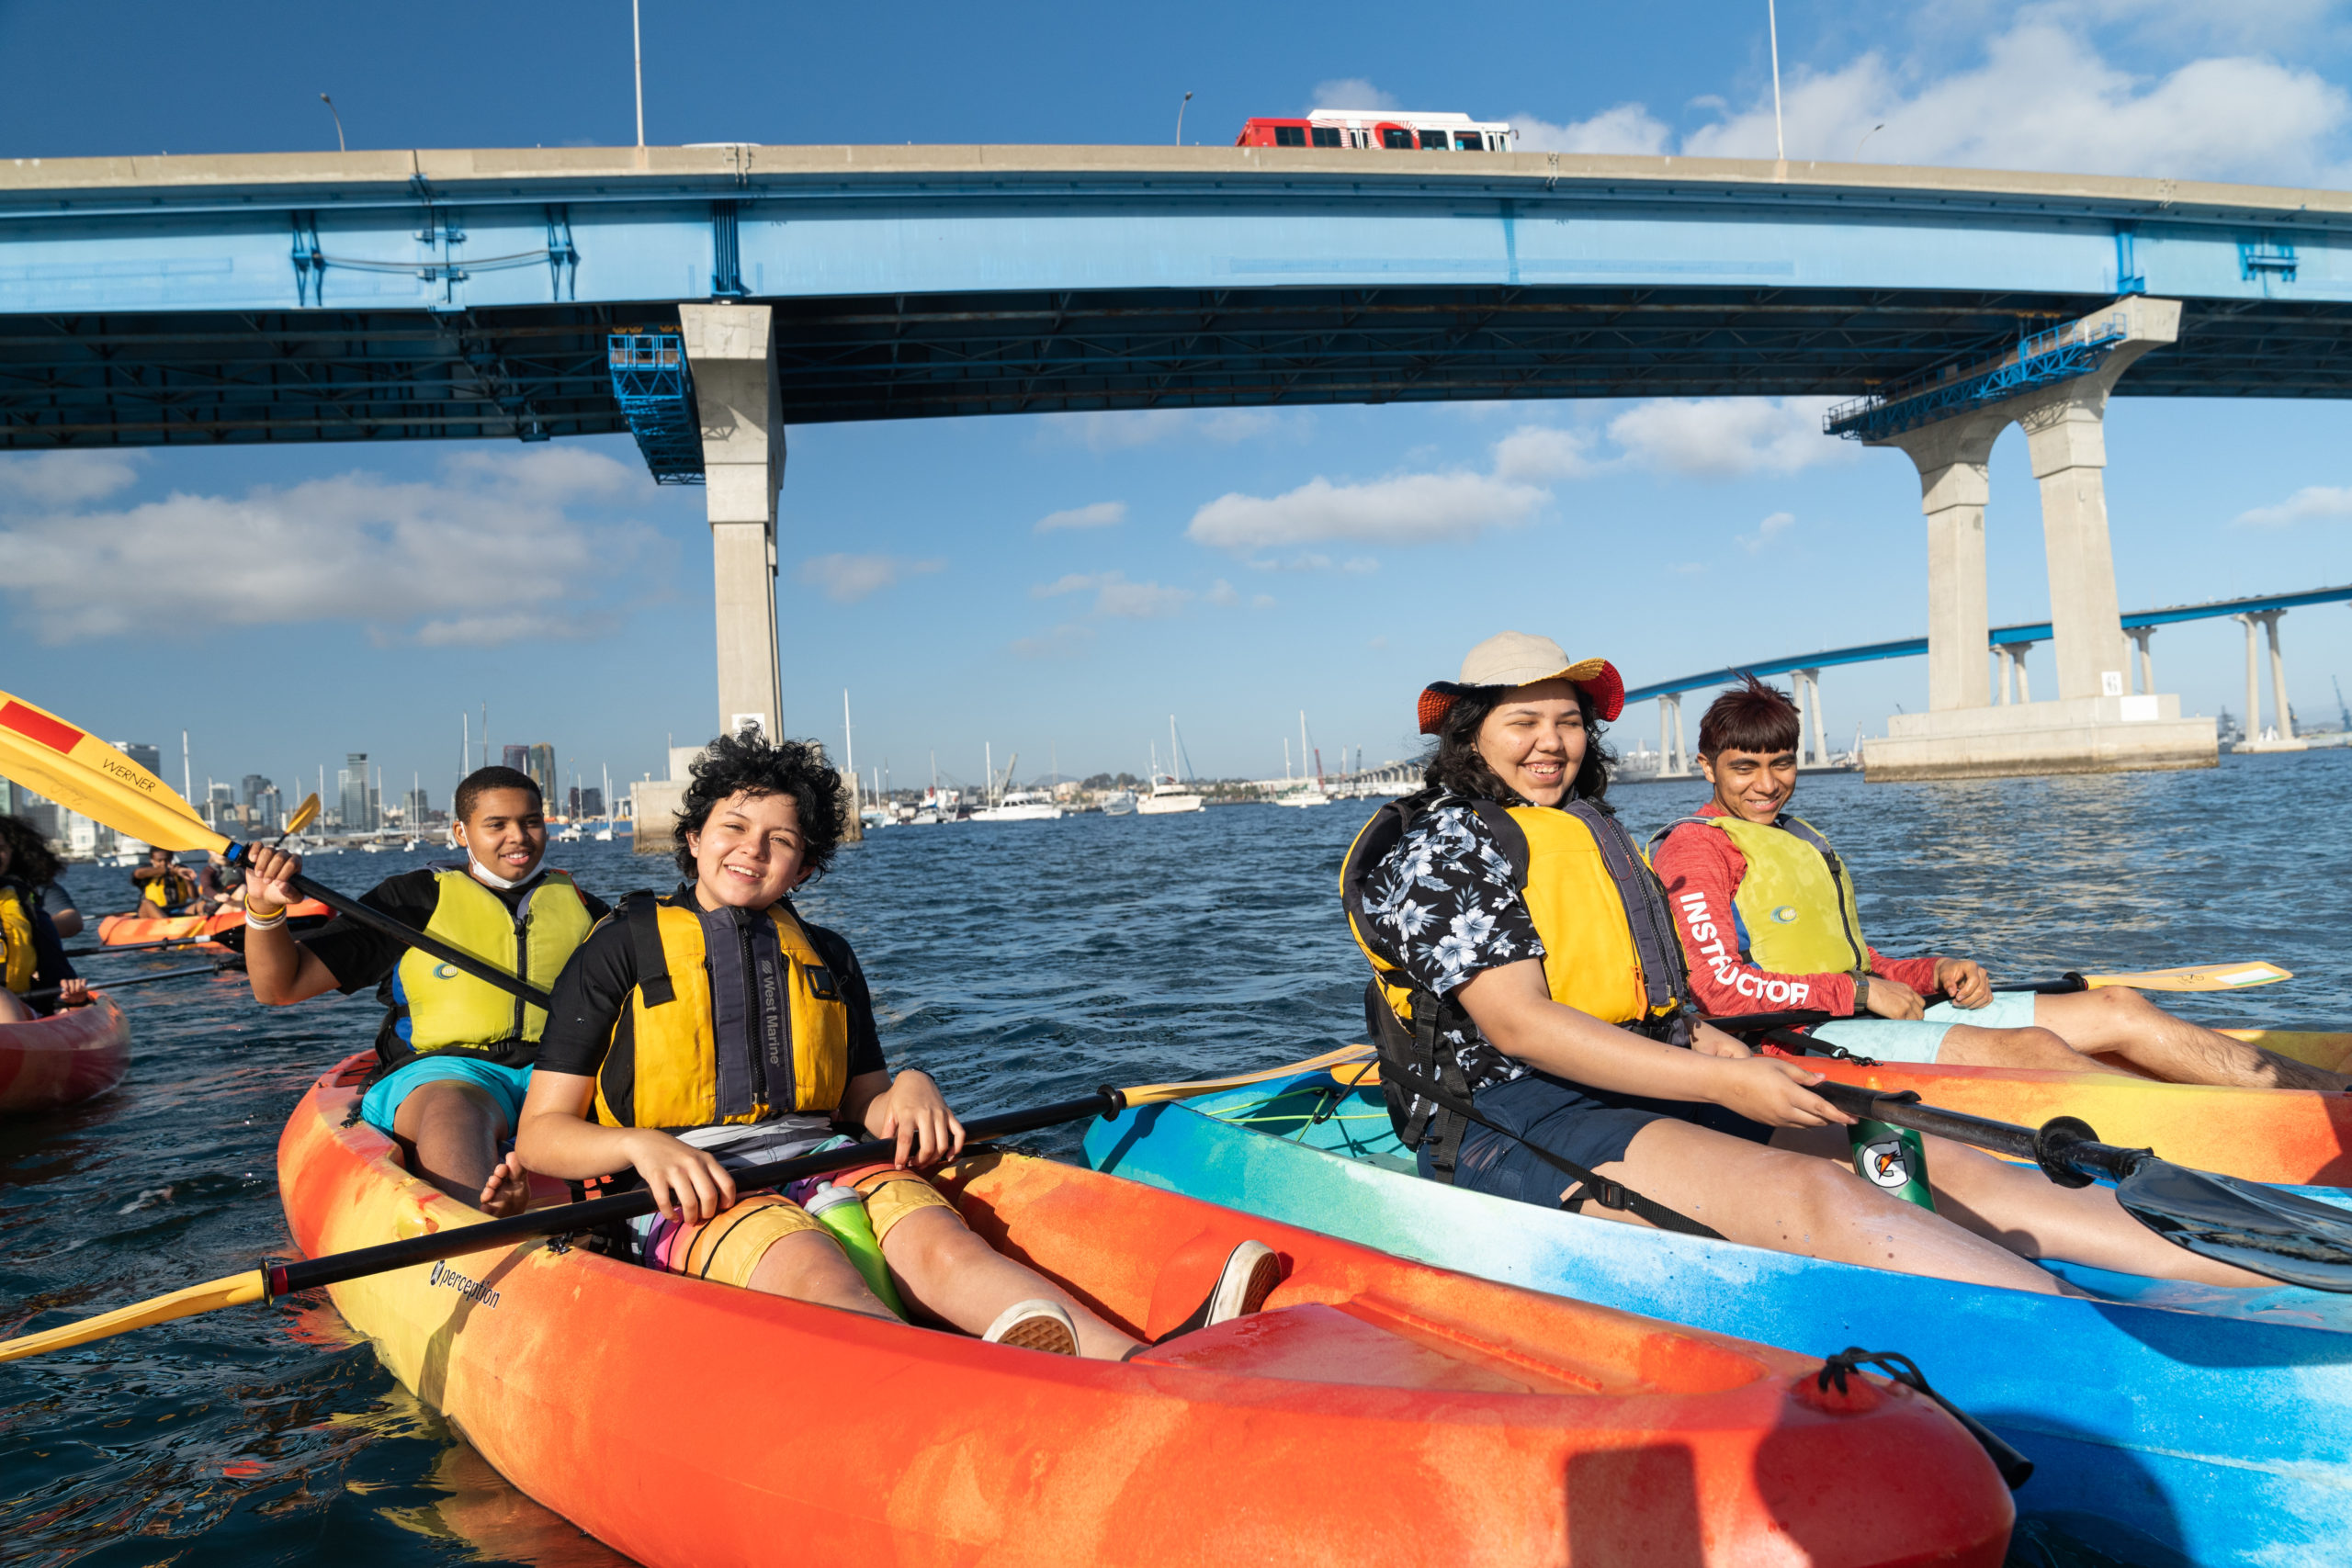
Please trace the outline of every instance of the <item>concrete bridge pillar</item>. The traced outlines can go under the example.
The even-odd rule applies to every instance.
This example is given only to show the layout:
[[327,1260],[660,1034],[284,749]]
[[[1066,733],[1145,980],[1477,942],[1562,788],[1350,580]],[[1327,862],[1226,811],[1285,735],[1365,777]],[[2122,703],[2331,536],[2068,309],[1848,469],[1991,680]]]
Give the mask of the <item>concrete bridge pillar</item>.
[[[2290,712],[2283,675],[2283,663],[2278,626],[2286,611],[2276,609],[2233,616],[2246,627],[2246,682],[2245,737],[2233,749],[2238,751],[2295,751],[2306,750],[2309,743],[2293,736]],[[2256,626],[2265,628],[2270,665],[2274,723],[2267,731],[2260,723]]]
[[1660,728],[1660,773],[1662,776],[1680,776],[1690,772],[1690,768],[1684,741],[1680,697],[1679,694],[1670,694],[1658,697]]
[[2125,628],[2125,634],[2135,646],[2138,662],[2138,694],[2153,694],[2154,691],[2151,650],[2151,643],[2155,627],[2151,626]]
[[1826,766],[1828,761],[1826,719],[1822,712],[1818,683],[1818,668],[1793,671],[1792,688],[1799,723],[1798,761],[1800,766]]
[[776,570],[775,510],[786,454],[772,338],[770,307],[720,302],[679,306],[682,330],[700,412],[707,513],[713,543],[719,723],[727,734],[753,724],[772,737],[783,733],[775,584]]
[[1956,416],[1893,436],[1886,442],[1909,455],[1920,475],[1923,511],[1928,518],[1928,705],[1930,711],[1984,707],[1989,704],[1987,675],[1981,653],[1989,637],[1984,516],[1989,493],[1988,467],[1992,446],[2008,421],[2006,415],[1979,412]]

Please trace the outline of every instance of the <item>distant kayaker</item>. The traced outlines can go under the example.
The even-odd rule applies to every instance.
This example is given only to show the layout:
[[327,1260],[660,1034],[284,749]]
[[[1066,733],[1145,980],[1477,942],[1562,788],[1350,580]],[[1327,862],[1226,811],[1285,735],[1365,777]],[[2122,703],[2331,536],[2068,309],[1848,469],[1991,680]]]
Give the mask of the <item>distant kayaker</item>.
[[1963,1225],[1866,1182],[1849,1166],[1848,1115],[1809,1090],[1822,1077],[1794,1062],[1760,1055],[1695,1019],[1665,893],[1605,802],[1611,760],[1595,728],[1623,710],[1623,683],[1605,659],[1571,661],[1551,639],[1507,632],[1472,649],[1456,682],[1433,684],[1420,695],[1420,729],[1436,737],[1420,793],[1383,807],[1357,838],[1341,875],[1351,922],[1375,971],[1366,1001],[1393,1119],[1425,1175],[1490,1194],[1639,1224],[1707,1228],[1734,1242],[1901,1271],[2054,1294],[2059,1281],[2024,1258],[2048,1256],[2123,1272],[2250,1287],[2271,1281],[2178,1249],[2128,1216],[2107,1188],[2061,1189],[2041,1174],[1936,1138],[1926,1140],[1934,1198]]
[[1883,1061],[2069,1070],[2097,1070],[2109,1055],[2159,1078],[2184,1083],[2341,1090],[2352,1078],[2263,1050],[2173,1016],[2127,987],[2106,987],[2063,995],[1995,993],[1980,963],[1946,955],[1889,960],[1863,939],[1850,870],[1815,826],[1787,813],[1797,784],[1798,713],[1787,695],[1750,677],[1713,700],[1700,724],[1698,761],[1715,795],[1695,816],[1669,828],[1652,849],[1690,964],[1693,999],[1712,1017],[1791,1009],[1845,1015],[1811,1032],[1815,1039]]
[[172,851],[160,847],[152,847],[147,864],[133,868],[131,877],[141,901],[134,913],[146,918],[175,917],[203,912],[199,907],[200,890],[195,874],[176,863]]
[[[0,816],[0,1023],[24,1021],[87,1002],[86,987],[62,950],[59,929],[43,899],[61,869],[54,854],[32,826],[13,816]],[[28,1002],[26,994],[61,987],[63,993],[53,1002]]]
[[[528,1199],[523,1166],[500,1151],[515,1130],[548,1015],[356,920],[342,920],[299,944],[287,931],[286,906],[298,897],[286,883],[301,870],[299,856],[256,848],[246,878],[245,963],[254,996],[266,1006],[286,1006],[337,989],[346,995],[374,984],[387,1010],[376,1042],[379,1064],[361,1102],[362,1118],[402,1145],[414,1174],[495,1215],[520,1212]],[[577,887],[566,873],[543,866],[548,835],[540,790],[526,773],[488,766],[461,781],[453,800],[453,837],[465,857],[389,877],[360,901],[542,987],[552,981],[608,906]]]
[[[556,985],[553,1013],[524,1111],[517,1150],[533,1169],[580,1181],[635,1168],[660,1210],[633,1225],[632,1251],[647,1266],[881,1317],[896,1317],[881,1292],[889,1286],[920,1315],[1014,1347],[1117,1359],[1136,1352],[1139,1343],[1051,1280],[997,1253],[917,1170],[956,1156],[964,1130],[926,1072],[887,1070],[866,981],[846,940],[800,917],[788,896],[829,867],[846,826],[842,781],[812,744],[749,732],[714,740],[695,761],[673,833],[684,883],[671,895],[632,894],[588,939]],[[892,1162],[833,1175],[831,1183],[860,1196],[880,1262],[874,1284],[811,1212],[778,1192],[739,1193],[733,1169],[797,1156],[834,1142],[843,1128],[897,1144]],[[1277,1279],[1272,1253],[1250,1242],[1234,1251],[1192,1327],[1253,1312]]]

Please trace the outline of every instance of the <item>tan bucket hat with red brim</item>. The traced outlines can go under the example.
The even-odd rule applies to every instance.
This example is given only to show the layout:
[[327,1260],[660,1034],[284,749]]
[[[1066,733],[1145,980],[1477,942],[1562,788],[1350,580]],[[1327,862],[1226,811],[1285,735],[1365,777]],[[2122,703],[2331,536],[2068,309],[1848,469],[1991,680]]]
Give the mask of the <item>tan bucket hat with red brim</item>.
[[1624,686],[1620,673],[1607,660],[1596,657],[1572,662],[1554,640],[1518,632],[1505,632],[1478,644],[1463,660],[1459,681],[1432,682],[1419,699],[1419,726],[1421,735],[1436,734],[1455,700],[1466,694],[1510,689],[1549,680],[1565,679],[1575,684],[1591,700],[1596,716],[1604,722],[1617,719],[1624,707]]

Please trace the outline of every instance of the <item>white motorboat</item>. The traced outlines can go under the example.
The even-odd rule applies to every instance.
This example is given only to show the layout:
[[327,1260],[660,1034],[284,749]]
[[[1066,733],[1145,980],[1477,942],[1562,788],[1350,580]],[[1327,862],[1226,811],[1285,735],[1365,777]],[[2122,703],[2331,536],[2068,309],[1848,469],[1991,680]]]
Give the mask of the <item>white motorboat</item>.
[[1170,773],[1163,774],[1158,769],[1155,750],[1149,794],[1136,800],[1137,814],[1156,816],[1200,811],[1205,807],[1204,797],[1194,790],[1186,787],[1181,776],[1182,748],[1173,714],[1170,717],[1171,750]]
[[1333,797],[1314,783],[1309,782],[1276,795],[1272,803],[1281,807],[1304,807],[1326,806],[1332,803]]
[[1059,819],[1063,815],[1060,807],[1046,796],[1026,791],[1012,791],[1002,795],[997,804],[975,810],[969,819],[978,822],[999,822]]
[[1134,792],[1129,790],[1120,790],[1104,798],[1101,804],[1102,812],[1107,816],[1122,816],[1135,814],[1137,809],[1137,798]]
[[1272,803],[1283,807],[1306,807],[1330,805],[1333,797],[1325,789],[1318,750],[1311,748],[1305,713],[1299,712],[1302,772],[1311,754],[1316,771],[1312,779],[1303,779],[1297,785],[1276,794]]

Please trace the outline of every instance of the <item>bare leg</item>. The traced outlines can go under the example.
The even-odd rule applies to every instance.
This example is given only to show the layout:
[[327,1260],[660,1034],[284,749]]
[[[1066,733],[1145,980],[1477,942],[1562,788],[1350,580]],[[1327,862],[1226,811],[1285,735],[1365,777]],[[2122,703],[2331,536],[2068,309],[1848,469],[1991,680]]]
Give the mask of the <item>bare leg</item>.
[[31,1008],[15,993],[0,987],[0,1023],[28,1022],[37,1016]]
[[[1746,1245],[1874,1268],[2044,1293],[2058,1293],[2056,1280],[1992,1241],[1877,1190],[1842,1166],[1779,1145],[1769,1147],[1672,1119],[1644,1126],[1621,1159],[1598,1167],[1595,1174],[1623,1184]],[[1640,1224],[1630,1215],[1588,1203],[1585,1214]]]
[[2352,1078],[2272,1053],[2170,1015],[2129,987],[2099,987],[2089,991],[2035,998],[2036,1022],[2060,1035],[2077,1051],[2113,1054],[2168,1081],[2242,1087],[2336,1090],[2352,1088]]
[[948,1210],[926,1206],[909,1214],[893,1225],[881,1244],[885,1258],[902,1297],[910,1304],[970,1334],[982,1334],[1006,1308],[1035,1297],[1054,1300],[1065,1308],[1077,1330],[1080,1356],[1117,1360],[1138,1348],[1139,1342],[1113,1326],[1050,1280],[995,1251]]
[[436,1079],[419,1086],[403,1099],[395,1114],[394,1135],[407,1152],[411,1171],[459,1201],[499,1216],[523,1212],[528,1187],[518,1162],[507,1172],[500,1156],[500,1146],[511,1130],[490,1095],[477,1086],[450,1079]]
[[[2235,1287],[2274,1287],[2278,1281],[2199,1257],[2165,1240],[2123,1211],[2112,1190],[2098,1186],[2072,1189],[2058,1187],[2035,1168],[2003,1161],[1966,1145],[1931,1136],[1925,1138],[1930,1183],[1941,1215],[2024,1258],[2058,1258],[2113,1271]],[[1843,1129],[1812,1129],[1775,1135],[1804,1152],[1842,1163],[1849,1156]]]
[[1962,1024],[1952,1026],[1941,1040],[1935,1060],[1938,1065],[2006,1067],[2076,1072],[2098,1072],[2127,1076],[2078,1050],[2047,1028],[1997,1029]]
[[751,1289],[897,1322],[897,1316],[873,1292],[858,1270],[830,1235],[813,1231],[801,1231],[784,1236],[767,1247],[747,1281]]

